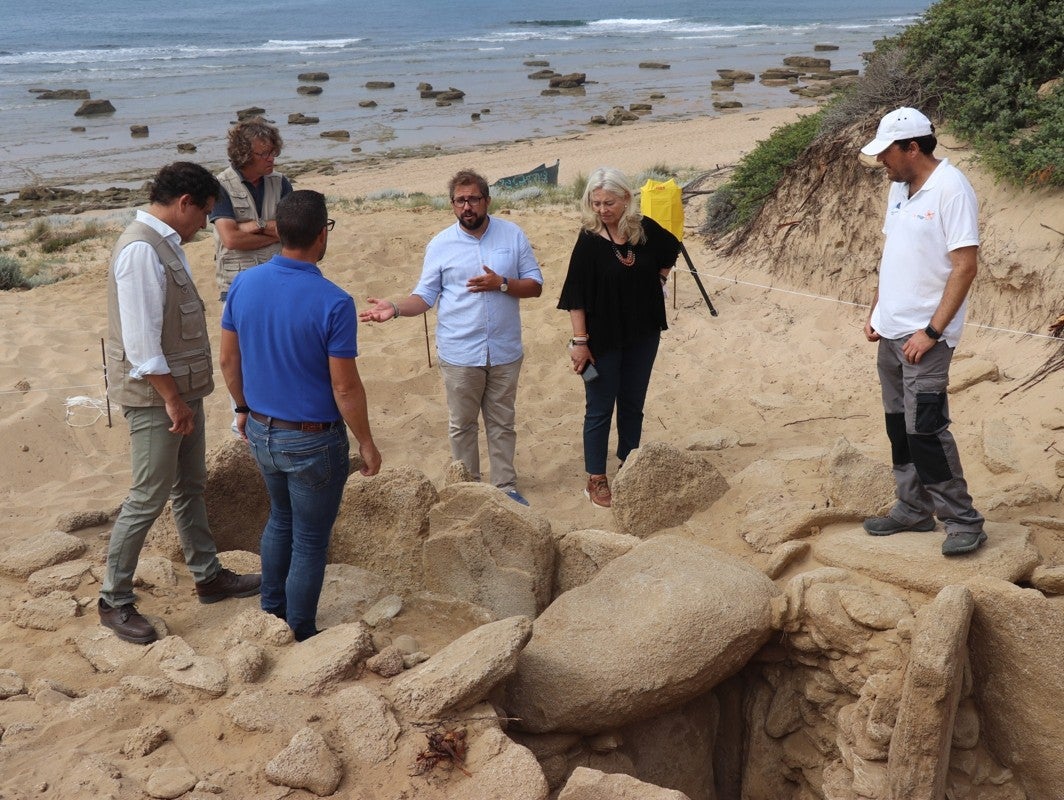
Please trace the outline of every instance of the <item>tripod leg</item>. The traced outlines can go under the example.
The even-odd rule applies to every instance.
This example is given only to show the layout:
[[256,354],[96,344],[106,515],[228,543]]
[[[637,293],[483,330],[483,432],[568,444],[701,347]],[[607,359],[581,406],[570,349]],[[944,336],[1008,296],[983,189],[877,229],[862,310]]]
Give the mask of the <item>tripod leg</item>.
[[712,316],[718,316],[718,312],[714,307],[706,290],[684,244],[681,241],[681,251],[688,266]]

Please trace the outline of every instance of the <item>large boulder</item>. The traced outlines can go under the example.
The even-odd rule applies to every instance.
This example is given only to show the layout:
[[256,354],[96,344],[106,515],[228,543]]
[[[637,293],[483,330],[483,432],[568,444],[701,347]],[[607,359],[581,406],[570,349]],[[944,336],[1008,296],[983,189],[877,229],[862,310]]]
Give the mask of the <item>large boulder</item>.
[[906,532],[884,537],[870,536],[861,527],[817,538],[812,545],[813,556],[819,563],[850,569],[892,584],[928,594],[936,594],[944,587],[980,575],[996,577],[1010,582],[1028,578],[1039,561],[1039,555],[1032,542],[1029,529],[1015,523],[988,523],[984,526],[989,538],[983,547],[969,555],[947,558],[941,555],[942,532]]
[[641,540],[633,536],[592,529],[567,532],[556,540],[556,560],[553,592],[554,596],[589,581],[605,564],[626,553],[639,544]]
[[967,653],[967,641],[973,606],[972,592],[960,584],[943,588],[934,601],[919,611],[888,757],[887,772],[892,796],[898,798],[937,798],[945,795],[954,723],[960,698]]
[[1059,797],[1064,781],[1064,740],[1060,735],[1060,717],[1064,702],[1064,672],[1060,666],[1064,659],[1064,598],[1046,598],[1036,590],[1020,588],[1008,582],[980,576],[967,582],[975,601],[969,641],[975,699],[983,714],[983,731],[987,745],[1003,765],[1011,769],[1031,798]]
[[83,102],[75,112],[75,116],[93,116],[114,113],[116,110],[112,103],[106,99],[88,99]]
[[610,774],[584,767],[577,767],[559,795],[559,800],[691,800],[687,795],[679,791],[658,787],[624,774]]
[[86,549],[85,543],[79,538],[60,531],[51,531],[18,540],[12,539],[9,547],[0,553],[0,574],[18,578],[27,578],[34,573],[45,568],[78,558]]
[[[247,442],[231,437],[207,455],[207,479],[204,491],[204,499],[212,534],[219,551],[240,550],[258,553],[261,535],[269,514],[270,503],[265,484]],[[174,560],[183,560],[180,544],[170,502],[149,532],[148,546]]]
[[645,542],[607,565],[592,580],[561,595],[535,622],[532,638],[518,660],[517,672],[507,685],[506,706],[511,715],[522,719],[518,726],[530,732],[569,731],[593,733],[650,717],[700,695],[741,668],[771,634],[770,600],[778,591],[767,577],[734,558],[695,541],[676,536],[661,536]]
[[394,681],[389,690],[395,706],[412,718],[422,720],[439,716],[446,710],[466,708],[483,700],[494,687],[512,674],[519,654],[531,636],[531,621],[525,617],[512,617],[479,627],[456,640],[422,664]]
[[439,493],[440,502],[430,513],[430,534],[423,547],[424,584],[428,590],[453,596],[486,608],[498,618],[520,615],[535,617],[550,602],[554,565],[554,546],[549,522],[524,506],[516,503],[494,487],[476,483],[459,483],[445,488]]
[[829,456],[828,469],[831,481],[827,489],[836,506],[854,509],[861,509],[869,516],[878,514],[892,504],[895,494],[894,490],[895,484],[890,464],[870,458],[852,445],[844,436],[837,441]]
[[385,577],[395,591],[413,593],[423,588],[422,567],[422,548],[429,531],[429,510],[438,500],[436,488],[421,471],[408,467],[385,469],[374,477],[354,476],[348,481],[333,534],[329,552],[329,561],[354,565]]
[[693,451],[686,451],[662,442],[648,442],[630,454],[614,481],[612,508],[614,518],[622,531],[643,538],[656,531],[682,524],[694,514],[708,508],[728,490],[728,482],[703,454]]

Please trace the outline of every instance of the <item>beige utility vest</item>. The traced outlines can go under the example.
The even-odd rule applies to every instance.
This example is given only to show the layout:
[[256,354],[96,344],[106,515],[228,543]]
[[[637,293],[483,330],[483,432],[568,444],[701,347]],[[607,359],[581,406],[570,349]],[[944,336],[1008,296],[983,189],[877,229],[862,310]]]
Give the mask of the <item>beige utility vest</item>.
[[[275,218],[282,187],[282,175],[274,173],[263,177],[264,191],[262,214],[258,213],[254,199],[238,170],[231,166],[216,176],[230,197],[234,214],[234,219],[237,223],[254,220],[263,223]],[[233,250],[226,248],[215,230],[217,279],[220,289],[226,291],[239,272],[267,261],[281,251],[280,243],[273,243],[254,250]]]
[[108,334],[106,346],[106,361],[108,396],[114,402],[127,407],[164,406],[164,400],[147,379],[131,377],[132,364],[128,361],[124,347],[114,264],[121,250],[133,242],[144,241],[153,247],[165,270],[166,286],[162,320],[161,347],[181,396],[186,402],[202,398],[214,390],[213,369],[204,305],[192,279],[174,248],[154,228],[135,220],[126,229],[115,244],[108,281]]

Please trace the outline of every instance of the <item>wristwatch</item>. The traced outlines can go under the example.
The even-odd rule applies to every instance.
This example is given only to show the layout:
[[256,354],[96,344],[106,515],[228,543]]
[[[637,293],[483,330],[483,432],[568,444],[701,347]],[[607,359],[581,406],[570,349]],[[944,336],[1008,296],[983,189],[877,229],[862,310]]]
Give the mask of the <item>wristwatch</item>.
[[508,285],[508,278],[504,277],[502,279],[502,283],[500,287],[500,292],[507,293],[509,288]]
[[929,338],[936,341],[940,339],[942,333],[937,330],[929,323],[924,330],[925,335]]
[[258,222],[258,228],[260,233],[264,233],[267,227],[267,223],[260,219]]

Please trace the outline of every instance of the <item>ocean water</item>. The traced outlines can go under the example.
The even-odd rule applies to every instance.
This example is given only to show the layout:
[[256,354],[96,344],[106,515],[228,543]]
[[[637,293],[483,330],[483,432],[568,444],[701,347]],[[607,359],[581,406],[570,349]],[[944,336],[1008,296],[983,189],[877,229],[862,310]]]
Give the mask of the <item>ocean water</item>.
[[[156,0],[51,0],[41,5],[0,1],[0,195],[40,180],[53,185],[137,182],[168,161],[188,157],[213,167],[225,162],[225,132],[241,107],[260,105],[281,130],[286,145],[279,162],[320,158],[343,160],[436,148],[452,149],[583,130],[592,115],[663,93],[643,123],[715,113],[709,83],[723,67],[762,71],[792,54],[830,57],[833,68],[858,68],[875,40],[898,32],[926,10],[930,0],[882,0],[873,6],[846,0],[659,0],[653,3],[618,0],[593,7],[555,0],[444,3],[437,0],[397,0],[381,4],[350,0],[259,0],[246,6],[196,0],[165,4]],[[541,96],[547,82],[529,79],[528,60],[545,60],[559,73],[585,72],[589,82],[583,96]],[[83,88],[115,105],[115,113],[100,117],[74,117],[79,101],[37,100],[34,89]],[[803,102],[783,88],[769,88],[754,82],[722,95],[753,109]],[[465,99],[445,108],[418,96],[420,82],[464,90]],[[328,71],[320,96],[298,96],[298,72]],[[320,117],[317,126],[288,125],[287,116],[296,112]],[[349,130],[349,143],[320,138],[321,131]],[[364,84],[372,80],[395,81],[395,89],[369,90]],[[639,69],[641,60],[669,63],[669,70]],[[195,143],[197,154],[179,157],[177,143]],[[149,125],[148,138],[131,138],[133,124]],[[838,45],[838,51],[813,53],[816,42]]]

